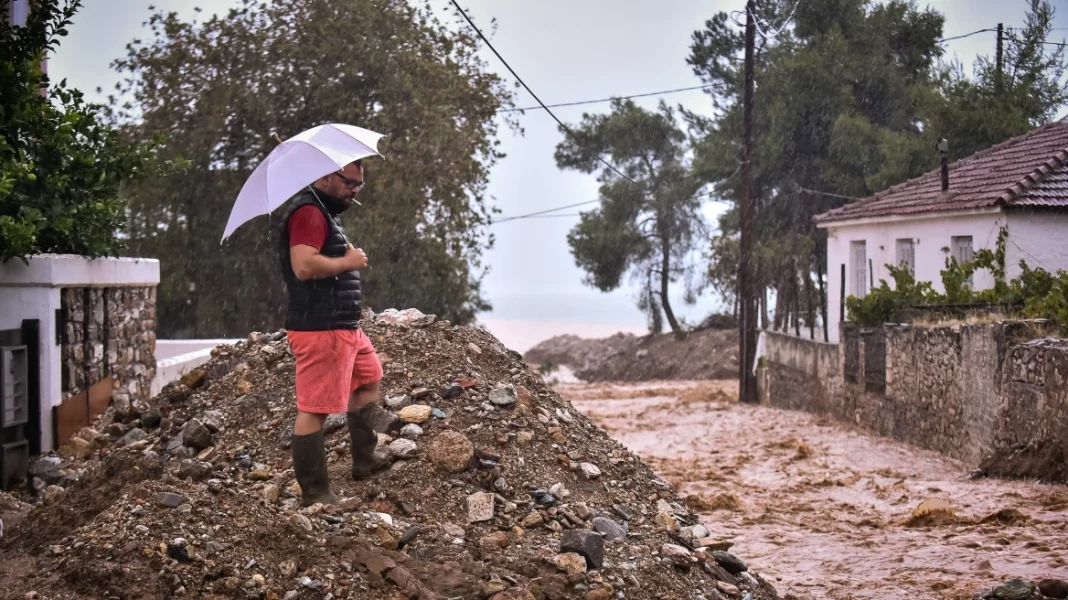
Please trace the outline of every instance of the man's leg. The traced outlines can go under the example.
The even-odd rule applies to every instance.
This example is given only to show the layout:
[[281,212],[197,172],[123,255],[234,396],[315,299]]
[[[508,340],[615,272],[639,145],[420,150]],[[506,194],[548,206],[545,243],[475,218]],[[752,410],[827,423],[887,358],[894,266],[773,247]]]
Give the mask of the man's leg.
[[296,435],[305,435],[312,434],[322,429],[325,423],[326,415],[305,412],[298,410],[293,432]]
[[352,476],[354,480],[364,479],[376,471],[389,467],[388,457],[376,456],[375,452],[378,438],[376,431],[376,416],[383,411],[377,403],[380,387],[378,381],[358,387],[350,394],[347,421],[350,437],[352,461]]
[[380,396],[380,380],[369,384],[364,384],[351,393],[349,397],[348,412],[355,412],[369,405],[378,401]]
[[296,370],[297,414],[292,437],[292,451],[294,472],[301,491],[301,502],[305,507],[317,503],[330,504],[338,501],[338,497],[330,490],[323,427],[327,414],[344,410],[348,382],[337,378],[338,365],[332,338],[328,339],[330,332],[289,332],[289,341],[296,359]]
[[384,427],[376,427],[386,415],[378,403],[382,373],[382,366],[369,339],[361,330],[355,333],[355,342],[359,351],[355,357],[348,401],[347,423],[350,434],[352,461],[352,476],[354,480],[364,479],[374,472],[388,467],[390,462],[388,457],[375,455],[378,437],[376,430],[384,430]]

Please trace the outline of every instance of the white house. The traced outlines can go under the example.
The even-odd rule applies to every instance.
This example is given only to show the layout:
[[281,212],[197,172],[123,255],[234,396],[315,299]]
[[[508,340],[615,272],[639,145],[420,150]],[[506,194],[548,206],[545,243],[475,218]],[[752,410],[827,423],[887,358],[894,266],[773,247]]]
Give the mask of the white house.
[[[978,248],[994,249],[1000,228],[1007,228],[1006,264],[1009,278],[1017,277],[1021,258],[1031,267],[1041,267],[1052,272],[1068,268],[1068,123],[1054,122],[949,165],[948,186],[944,191],[939,169],[870,197],[815,217],[816,225],[828,232],[828,286],[827,309],[830,342],[838,341],[841,308],[842,270],[845,274],[845,295],[863,296],[882,279],[893,285],[886,265],[904,263],[914,270],[917,281],[931,281],[937,291],[943,291],[940,272],[949,256],[968,261]],[[974,276],[974,290],[992,287],[993,277],[983,270]]]

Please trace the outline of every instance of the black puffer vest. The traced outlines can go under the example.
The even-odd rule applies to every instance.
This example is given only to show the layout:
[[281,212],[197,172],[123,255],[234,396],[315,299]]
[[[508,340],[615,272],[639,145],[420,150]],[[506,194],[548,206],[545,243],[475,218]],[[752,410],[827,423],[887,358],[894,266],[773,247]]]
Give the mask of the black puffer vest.
[[288,222],[293,213],[303,206],[312,205],[319,209],[328,220],[329,232],[320,254],[329,257],[341,257],[346,253],[347,245],[341,229],[341,223],[338,216],[327,211],[309,190],[305,189],[292,198],[281,223],[280,248],[280,259],[283,276],[289,295],[288,309],[285,324],[286,329],[296,331],[317,331],[358,328],[362,301],[360,275],[358,271],[348,271],[331,278],[302,281],[297,278],[291,264]]

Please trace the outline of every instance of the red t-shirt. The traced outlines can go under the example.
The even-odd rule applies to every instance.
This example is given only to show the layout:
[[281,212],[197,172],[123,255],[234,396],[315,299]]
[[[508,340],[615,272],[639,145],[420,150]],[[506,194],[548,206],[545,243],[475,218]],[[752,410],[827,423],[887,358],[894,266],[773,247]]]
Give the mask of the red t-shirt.
[[311,205],[305,205],[294,212],[290,217],[287,225],[291,247],[299,245],[305,245],[313,247],[317,250],[321,250],[327,238],[329,230],[326,218],[318,207]]

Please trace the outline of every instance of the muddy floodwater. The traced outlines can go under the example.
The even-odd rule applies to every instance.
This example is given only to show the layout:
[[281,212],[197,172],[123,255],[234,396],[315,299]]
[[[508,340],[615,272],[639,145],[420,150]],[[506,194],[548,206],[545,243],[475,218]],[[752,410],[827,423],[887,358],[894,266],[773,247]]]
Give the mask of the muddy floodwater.
[[632,384],[562,384],[557,387],[563,396],[649,463],[687,499],[713,535],[734,541],[737,553],[789,598],[820,599],[967,598],[1008,579],[1068,579],[1068,487],[1025,482],[970,478],[968,466],[935,453],[873,435],[808,414],[736,403],[736,382],[668,383]]

